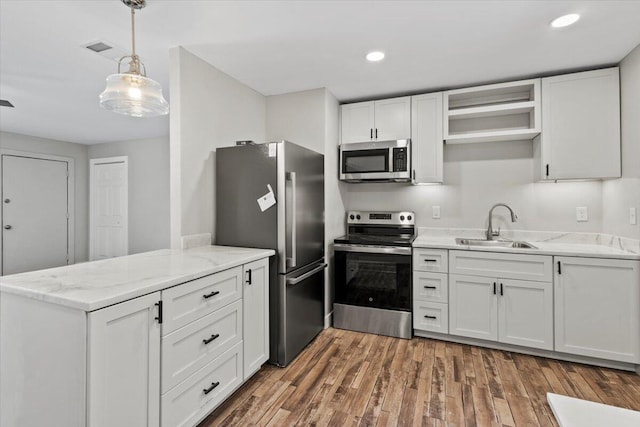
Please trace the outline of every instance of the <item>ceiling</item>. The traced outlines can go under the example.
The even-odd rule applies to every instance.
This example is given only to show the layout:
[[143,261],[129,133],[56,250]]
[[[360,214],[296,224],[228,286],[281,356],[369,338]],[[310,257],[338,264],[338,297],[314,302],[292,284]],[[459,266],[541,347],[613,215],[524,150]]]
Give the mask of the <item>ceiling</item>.
[[[326,87],[342,102],[500,81],[615,64],[640,43],[640,1],[302,1],[228,1],[148,0],[148,6],[136,14],[137,50],[148,71],[148,76],[160,82],[169,99],[169,48],[180,45],[264,95],[270,95]],[[15,109],[0,107],[0,130],[86,144],[168,135],[169,117],[138,119],[118,115],[99,108],[97,95],[104,89],[106,75],[116,72],[116,63],[81,47],[95,40],[108,41],[130,54],[130,13],[120,0],[46,1],[0,0],[0,98],[13,102]],[[572,11],[583,15],[575,26],[553,30],[548,24],[553,18]],[[388,56],[380,63],[367,63],[363,56],[372,49],[383,49]]]

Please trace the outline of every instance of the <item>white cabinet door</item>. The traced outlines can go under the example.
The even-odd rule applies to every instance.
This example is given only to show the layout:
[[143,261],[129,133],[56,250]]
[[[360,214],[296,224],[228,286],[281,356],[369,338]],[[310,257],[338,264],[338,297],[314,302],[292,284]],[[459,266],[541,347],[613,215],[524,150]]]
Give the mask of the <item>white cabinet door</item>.
[[553,350],[553,288],[551,282],[539,282],[503,279],[498,279],[498,338],[500,342],[549,350]]
[[244,287],[243,291],[244,317],[244,381],[260,369],[261,365],[269,358],[269,276],[268,257],[251,263],[245,264],[244,269]]
[[160,406],[160,326],[157,318],[160,292],[151,294],[88,313],[88,423],[90,427],[133,426],[148,427],[159,426]]
[[411,97],[401,97],[375,101],[375,116],[374,139],[380,141],[403,139],[407,139],[411,138]]
[[482,339],[496,341],[498,337],[498,330],[497,325],[498,321],[497,312],[496,279],[482,277],[458,275],[449,275],[449,334]]
[[555,257],[555,276],[554,281],[555,303],[555,351],[640,364],[640,261],[564,257]]
[[619,68],[613,68],[542,78],[542,106],[541,163],[543,179],[599,178],[621,177],[620,142],[620,103]]
[[370,141],[374,139],[374,101],[346,104],[341,106],[341,144]]
[[411,136],[412,164],[413,172],[412,179],[413,183],[443,183],[443,92],[411,97]]

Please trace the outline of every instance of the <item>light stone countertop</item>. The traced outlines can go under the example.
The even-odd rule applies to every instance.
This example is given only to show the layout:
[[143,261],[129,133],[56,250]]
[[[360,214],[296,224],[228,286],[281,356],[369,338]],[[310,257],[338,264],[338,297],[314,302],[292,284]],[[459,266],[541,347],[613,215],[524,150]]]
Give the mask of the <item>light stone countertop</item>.
[[274,255],[275,251],[268,249],[258,249],[216,246],[206,246],[188,249],[161,250],[126,256],[0,277],[0,291],[23,296],[85,311],[93,311],[134,298],[168,288],[178,284]]
[[549,232],[519,231],[504,231],[498,238],[503,239],[525,241],[534,245],[537,249],[491,247],[460,245],[455,242],[456,237],[485,239],[484,230],[474,229],[450,229],[420,228],[418,237],[413,244],[413,248],[434,248],[496,252],[519,253],[562,256],[572,256],[640,260],[640,241],[596,233],[571,233]]

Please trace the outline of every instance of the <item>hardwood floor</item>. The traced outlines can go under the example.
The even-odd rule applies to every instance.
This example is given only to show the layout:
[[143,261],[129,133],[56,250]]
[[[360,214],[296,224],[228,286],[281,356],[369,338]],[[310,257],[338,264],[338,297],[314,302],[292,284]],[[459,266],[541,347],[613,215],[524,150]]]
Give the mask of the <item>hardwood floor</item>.
[[284,369],[266,365],[248,382],[202,423],[199,427],[226,426],[285,426],[289,425],[374,426],[558,426],[546,400],[546,392],[552,392],[640,411],[640,377],[633,373],[583,365],[501,351],[420,338],[405,340],[330,328],[322,332],[316,339],[294,362]]

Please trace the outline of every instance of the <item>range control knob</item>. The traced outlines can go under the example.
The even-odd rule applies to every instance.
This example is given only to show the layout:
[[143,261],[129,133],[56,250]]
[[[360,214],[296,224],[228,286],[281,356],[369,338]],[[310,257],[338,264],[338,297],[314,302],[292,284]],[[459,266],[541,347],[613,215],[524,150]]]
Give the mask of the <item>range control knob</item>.
[[361,216],[360,215],[356,215],[357,220],[360,220],[361,218]]
[[404,215],[401,215],[400,218],[401,221],[404,221],[405,219]]
[[407,218],[409,221],[412,220],[412,216],[410,214]]
[[355,218],[355,217],[352,213],[350,216],[351,221],[352,220],[356,219]]

